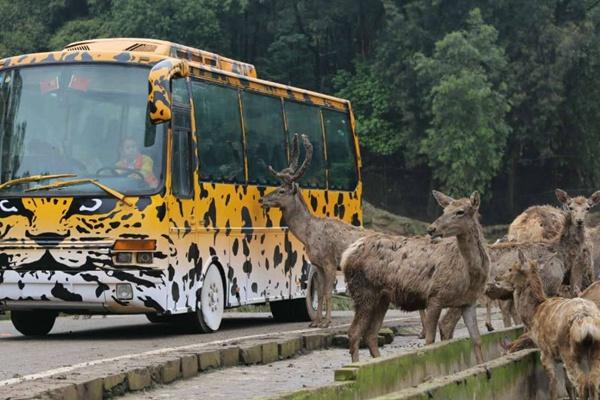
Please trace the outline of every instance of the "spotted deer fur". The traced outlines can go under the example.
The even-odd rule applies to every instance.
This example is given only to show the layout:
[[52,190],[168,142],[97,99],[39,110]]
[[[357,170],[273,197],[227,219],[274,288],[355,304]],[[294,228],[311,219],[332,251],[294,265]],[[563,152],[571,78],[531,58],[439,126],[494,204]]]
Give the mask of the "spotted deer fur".
[[562,361],[570,381],[576,389],[580,399],[598,399],[598,387],[600,383],[600,311],[594,302],[581,298],[566,299],[558,297],[550,298],[545,296],[537,262],[528,260],[523,253],[519,251],[519,261],[508,271],[507,280],[514,289],[515,300],[519,305],[519,312],[528,330],[527,336],[539,347],[541,354],[541,362],[549,377],[550,383],[550,399],[557,399],[556,364]]
[[[259,200],[264,208],[275,207],[281,209],[284,219],[292,233],[303,243],[309,259],[317,274],[317,291],[318,297],[317,318],[311,322],[310,326],[328,327],[331,323],[332,293],[337,271],[343,251],[352,243],[369,232],[359,227],[347,224],[337,219],[314,216],[310,211],[301,193],[297,180],[304,174],[311,162],[313,147],[306,135],[301,135],[305,151],[305,158],[299,166],[299,152],[298,133],[292,138],[292,149],[290,166],[276,173],[270,165],[268,170],[281,181],[281,185]],[[327,310],[323,319],[323,306]]]
[[[376,335],[390,303],[404,310],[411,311],[425,309],[425,333],[426,345],[434,342],[439,315],[443,307],[459,307],[474,344],[477,361],[482,362],[481,342],[476,319],[475,304],[483,289],[489,273],[489,259],[485,246],[482,230],[478,220],[480,199],[476,191],[470,197],[456,200],[434,190],[433,195],[444,210],[442,215],[428,227],[429,237],[410,237],[375,234],[364,237],[353,243],[343,254],[341,262],[349,292],[354,302],[355,315],[349,330],[350,351],[353,362],[358,360],[358,347],[360,339],[364,338],[372,357],[379,357]],[[432,240],[441,236],[442,240]]]

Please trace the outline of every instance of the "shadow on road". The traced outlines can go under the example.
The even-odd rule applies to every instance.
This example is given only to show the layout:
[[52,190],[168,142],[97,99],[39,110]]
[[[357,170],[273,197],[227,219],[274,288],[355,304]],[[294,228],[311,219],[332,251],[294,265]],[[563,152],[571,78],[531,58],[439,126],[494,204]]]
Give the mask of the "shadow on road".
[[[185,326],[185,321],[178,321],[174,323],[156,323],[144,322],[140,319],[140,323],[127,324],[125,325],[120,321],[116,321],[115,326],[90,327],[90,329],[86,329],[84,323],[78,325],[74,331],[70,331],[54,333],[41,337],[26,337],[19,334],[9,337],[4,337],[0,338],[1,342],[14,341],[42,341],[46,342],[56,340],[91,340],[95,341],[102,340],[132,340],[164,338],[175,336],[182,338],[186,336],[198,336],[209,337],[213,334],[205,334],[195,333]],[[267,327],[271,325],[275,327],[279,325],[273,321],[272,317],[268,316],[253,317],[245,317],[225,318],[223,321],[219,330],[216,334],[234,330]],[[105,325],[109,322],[104,319],[103,324]],[[67,326],[62,329],[69,329]]]

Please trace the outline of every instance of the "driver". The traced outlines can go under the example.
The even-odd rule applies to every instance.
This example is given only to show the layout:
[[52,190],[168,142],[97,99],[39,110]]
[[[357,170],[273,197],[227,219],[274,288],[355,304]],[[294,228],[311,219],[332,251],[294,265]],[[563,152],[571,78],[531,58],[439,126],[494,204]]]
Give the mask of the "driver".
[[132,137],[125,137],[121,143],[120,154],[121,158],[116,164],[117,172],[121,168],[125,174],[129,170],[134,170],[143,176],[145,181],[149,186],[154,188],[158,186],[158,181],[153,172],[153,160],[148,156],[141,153],[137,143]]

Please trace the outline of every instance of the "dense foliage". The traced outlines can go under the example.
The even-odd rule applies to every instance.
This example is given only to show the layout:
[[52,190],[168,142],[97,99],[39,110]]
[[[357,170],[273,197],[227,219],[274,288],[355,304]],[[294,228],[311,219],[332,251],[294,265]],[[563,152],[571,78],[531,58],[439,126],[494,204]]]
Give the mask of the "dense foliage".
[[364,154],[365,196],[373,202],[399,212],[425,218],[433,212],[429,189],[441,188],[457,195],[476,189],[484,192],[487,222],[505,220],[532,202],[551,201],[551,192],[557,185],[575,191],[590,192],[600,186],[600,104],[596,99],[600,91],[600,43],[600,0],[411,0],[84,0],[14,1],[0,0],[0,57],[60,48],[68,42],[95,37],[135,36],[168,39],[256,64],[260,77],[351,98],[353,104]]

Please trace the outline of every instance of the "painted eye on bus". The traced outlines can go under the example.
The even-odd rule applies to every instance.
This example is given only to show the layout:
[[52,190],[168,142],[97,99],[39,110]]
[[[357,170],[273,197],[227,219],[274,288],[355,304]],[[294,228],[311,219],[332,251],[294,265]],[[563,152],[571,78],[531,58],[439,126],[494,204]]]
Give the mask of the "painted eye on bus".
[[92,212],[96,211],[100,208],[102,204],[102,199],[93,198],[92,199],[88,199],[83,202],[84,203],[80,205],[79,210],[81,212]]
[[5,200],[0,200],[0,210],[4,213],[15,213],[19,210],[18,209],[11,201],[12,200],[3,199]]
[[84,215],[93,215],[104,214],[108,213],[114,209],[118,200],[110,198],[75,198],[72,203],[69,209],[65,215],[65,218],[75,214]]

